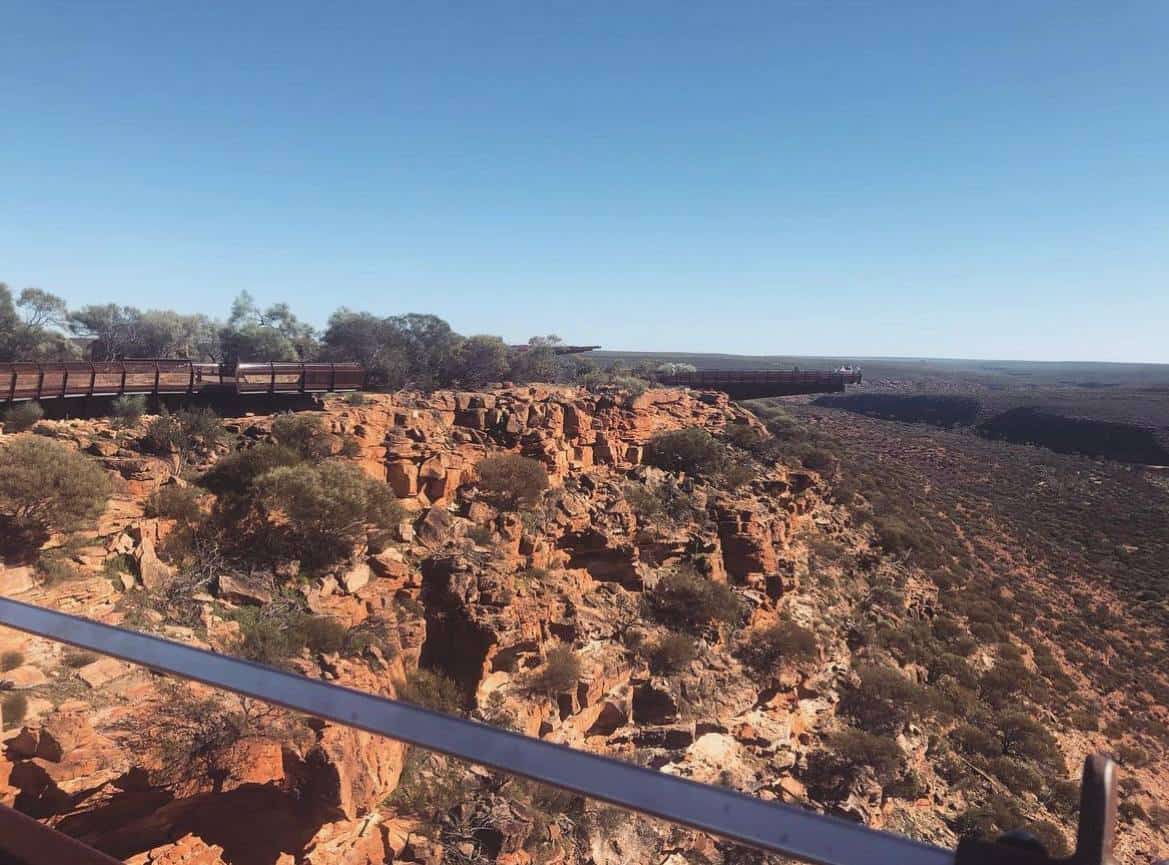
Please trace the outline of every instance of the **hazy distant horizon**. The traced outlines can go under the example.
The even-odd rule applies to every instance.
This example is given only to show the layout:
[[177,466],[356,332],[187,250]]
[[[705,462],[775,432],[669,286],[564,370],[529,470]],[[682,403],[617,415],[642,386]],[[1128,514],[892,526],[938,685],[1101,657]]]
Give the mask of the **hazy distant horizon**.
[[340,7],[301,0],[224,5],[65,2],[9,4],[0,33],[0,109],[10,128],[0,163],[0,279],[61,294],[75,305],[102,302],[226,314],[234,295],[249,289],[262,305],[287,300],[304,320],[321,324],[339,304],[376,313],[434,312],[462,333],[497,333],[512,342],[555,331],[567,340],[661,350],[671,344],[812,356],[850,345],[865,357],[1018,358],[1037,361],[1169,363],[1169,152],[1163,83],[1169,78],[1169,4],[1150,0],[1113,4],[734,3],[394,4],[357,0]]

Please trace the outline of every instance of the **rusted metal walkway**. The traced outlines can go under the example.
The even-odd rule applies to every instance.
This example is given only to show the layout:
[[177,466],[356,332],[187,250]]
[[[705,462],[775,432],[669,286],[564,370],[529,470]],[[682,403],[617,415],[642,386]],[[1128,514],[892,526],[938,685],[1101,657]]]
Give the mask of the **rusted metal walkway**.
[[775,396],[843,392],[847,384],[861,383],[862,372],[762,370],[719,370],[712,369],[693,372],[663,373],[657,375],[656,380],[660,385],[686,387],[701,390],[717,390],[727,393],[734,399],[748,399]]
[[360,364],[287,362],[223,364],[196,362],[178,359],[134,359],[106,362],[0,363],[0,403],[84,397],[105,397],[132,394],[152,395],[321,393],[359,390],[364,386],[365,374]]

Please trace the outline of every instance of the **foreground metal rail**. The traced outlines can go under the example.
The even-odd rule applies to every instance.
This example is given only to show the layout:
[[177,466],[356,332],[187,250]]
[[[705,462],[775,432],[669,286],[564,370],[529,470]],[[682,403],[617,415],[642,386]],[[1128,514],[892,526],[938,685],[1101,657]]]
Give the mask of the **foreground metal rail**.
[[[970,842],[956,852],[793,807],[768,802],[719,787],[708,786],[633,765],[222,655],[0,597],[0,624],[269,702],[321,718],[402,741],[710,833],[768,851],[826,865],[971,865],[982,863],[1029,865],[1053,862],[1045,855],[1023,847]],[[1112,823],[1104,822],[1115,815],[1115,774],[1110,761],[1092,757],[1086,770],[1079,847],[1069,862],[1075,865],[1108,865],[1111,861]]]

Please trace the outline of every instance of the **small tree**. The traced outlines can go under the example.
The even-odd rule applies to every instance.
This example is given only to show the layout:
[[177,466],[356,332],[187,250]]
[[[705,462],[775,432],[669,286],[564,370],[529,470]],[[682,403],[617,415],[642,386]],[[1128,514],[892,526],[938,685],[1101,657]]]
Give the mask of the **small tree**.
[[400,521],[403,513],[389,487],[370,478],[357,467],[339,462],[328,461],[318,465],[305,463],[273,469],[258,479],[256,486],[260,500],[270,512],[278,512],[284,516],[283,530],[296,551],[307,561],[324,562],[333,561],[348,553],[369,527],[388,529]]
[[747,636],[739,647],[738,654],[746,666],[758,674],[767,674],[773,672],[783,663],[789,664],[814,658],[819,650],[814,632],[790,621],[784,621],[769,627],[755,629]]
[[113,400],[111,407],[111,416],[115,427],[124,428],[135,426],[146,412],[146,398],[140,394],[124,394]]
[[435,710],[447,714],[461,714],[464,707],[464,696],[455,682],[442,674],[423,668],[415,668],[407,673],[405,680],[396,684],[397,697],[403,701]]
[[38,402],[31,401],[15,404],[2,413],[2,417],[5,432],[17,433],[27,431],[43,418],[44,410]]
[[6,447],[0,448],[0,510],[9,515],[21,527],[51,531],[77,528],[78,524],[96,517],[104,507],[110,492],[110,483],[106,474],[94,461],[53,441],[30,435],[18,437]]
[[697,648],[693,637],[671,632],[660,639],[644,647],[643,652],[653,673],[667,675],[679,672],[688,667],[697,655]]
[[223,428],[217,415],[211,409],[198,408],[171,413],[165,411],[148,424],[142,444],[148,451],[163,455],[178,455],[180,470],[193,454],[200,452],[207,453],[213,450],[223,437]]
[[544,666],[534,673],[527,684],[531,690],[554,694],[563,693],[575,687],[581,675],[581,665],[579,659],[570,646],[560,645],[550,650],[547,655]]
[[202,512],[199,502],[199,489],[190,487],[182,487],[172,483],[155,490],[146,501],[145,510],[147,516],[173,519],[188,525],[196,523],[202,518]]
[[728,461],[728,455],[726,445],[718,441],[704,429],[692,427],[685,429],[661,433],[653,437],[645,446],[644,461],[648,464],[670,471],[702,475],[716,475],[724,469]]
[[670,627],[678,628],[689,633],[697,633],[705,630],[716,624],[737,622],[742,613],[742,607],[738,598],[730,587],[722,583],[716,583],[687,568],[664,575],[651,592],[645,594],[645,604],[651,617]]
[[320,418],[312,415],[296,414],[290,412],[278,415],[274,420],[272,426],[272,434],[277,443],[294,451],[306,458],[325,456],[321,446],[323,437],[325,433]]
[[548,474],[542,463],[532,459],[513,454],[501,454],[487,457],[479,462],[477,469],[479,477],[479,487],[486,497],[499,507],[510,510],[516,509],[522,505],[532,505],[548,486]]

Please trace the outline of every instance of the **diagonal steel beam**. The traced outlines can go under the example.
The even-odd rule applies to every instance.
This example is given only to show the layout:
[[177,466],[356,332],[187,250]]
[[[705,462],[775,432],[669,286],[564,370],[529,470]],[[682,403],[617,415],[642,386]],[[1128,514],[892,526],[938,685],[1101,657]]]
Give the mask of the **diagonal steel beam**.
[[176,675],[513,774],[779,854],[828,865],[954,865],[954,852],[790,806],[767,802],[720,787],[709,786],[481,724],[147,635],[0,598],[0,624]]

